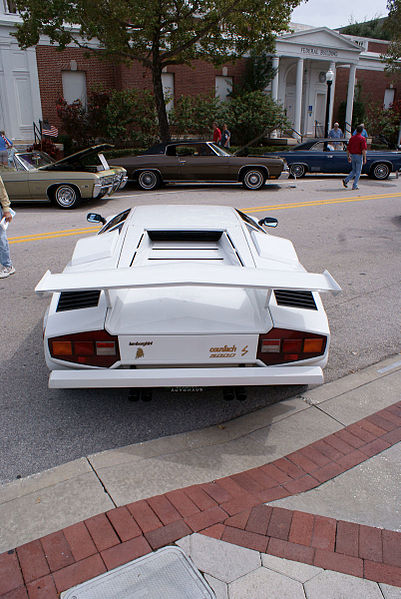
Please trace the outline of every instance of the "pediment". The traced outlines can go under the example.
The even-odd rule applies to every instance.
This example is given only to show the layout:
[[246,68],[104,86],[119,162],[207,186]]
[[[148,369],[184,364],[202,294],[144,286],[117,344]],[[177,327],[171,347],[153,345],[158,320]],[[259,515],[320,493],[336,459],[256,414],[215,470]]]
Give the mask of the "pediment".
[[335,48],[338,50],[343,50],[354,51],[360,53],[363,49],[355,43],[336,32],[326,27],[316,28],[300,31],[298,31],[277,37],[277,42],[285,42],[300,45]]

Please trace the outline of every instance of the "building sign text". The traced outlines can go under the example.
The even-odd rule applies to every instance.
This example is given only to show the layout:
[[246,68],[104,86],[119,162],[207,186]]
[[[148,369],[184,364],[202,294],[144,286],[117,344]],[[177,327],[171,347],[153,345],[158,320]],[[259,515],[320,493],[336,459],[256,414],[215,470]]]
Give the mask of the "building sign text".
[[301,47],[301,53],[316,56],[324,56],[333,57],[338,56],[338,51],[333,49],[320,48],[312,47]]

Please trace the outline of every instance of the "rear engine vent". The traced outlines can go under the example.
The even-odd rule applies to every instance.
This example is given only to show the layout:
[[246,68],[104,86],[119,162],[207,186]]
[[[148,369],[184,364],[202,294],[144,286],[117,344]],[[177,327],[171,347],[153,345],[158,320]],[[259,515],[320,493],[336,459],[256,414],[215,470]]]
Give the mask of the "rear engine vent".
[[67,292],[61,292],[56,312],[80,309],[92,307],[96,307],[99,304],[100,290],[91,290],[87,291]]
[[283,306],[307,309],[316,310],[318,309],[314,300],[312,292],[308,291],[282,290],[274,290],[274,292],[277,304]]
[[149,230],[147,231],[149,238],[153,241],[170,241],[174,242],[183,241],[203,241],[216,242],[222,237],[222,231],[194,230]]

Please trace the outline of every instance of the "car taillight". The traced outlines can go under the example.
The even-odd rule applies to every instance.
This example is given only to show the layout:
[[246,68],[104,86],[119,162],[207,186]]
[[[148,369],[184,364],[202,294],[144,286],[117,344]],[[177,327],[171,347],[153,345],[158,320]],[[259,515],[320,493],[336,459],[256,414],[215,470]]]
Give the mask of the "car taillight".
[[284,329],[279,329],[273,328],[269,333],[260,335],[257,358],[267,364],[275,364],[291,362],[316,357],[324,354],[327,343],[327,337],[323,335]]
[[120,359],[118,340],[117,336],[113,336],[102,330],[74,334],[51,338],[48,341],[50,354],[53,358],[76,363],[102,367],[109,367]]

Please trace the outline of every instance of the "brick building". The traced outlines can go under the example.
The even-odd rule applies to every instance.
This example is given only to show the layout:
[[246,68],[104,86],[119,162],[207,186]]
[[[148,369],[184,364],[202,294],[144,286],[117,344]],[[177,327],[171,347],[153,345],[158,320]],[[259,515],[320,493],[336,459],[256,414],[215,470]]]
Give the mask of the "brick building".
[[[278,72],[266,91],[284,106],[294,129],[293,137],[319,135],[324,131],[328,88],[325,75],[330,70],[333,74],[330,97],[329,122],[336,118],[341,101],[346,101],[346,130],[349,135],[352,118],[352,107],[356,84],[360,87],[363,101],[380,103],[387,107],[401,96],[396,84],[385,73],[381,55],[385,50],[387,42],[340,34],[325,27],[317,28],[293,24],[293,32],[277,38],[273,63]],[[150,72],[137,62],[129,67],[98,59],[85,57],[85,50],[72,47],[60,52],[50,44],[48,39],[42,38],[37,46],[24,51],[19,49],[15,39],[11,35],[18,20],[12,0],[0,0],[0,129],[4,129],[9,137],[23,141],[30,141],[33,137],[32,123],[44,118],[53,124],[60,126],[56,110],[56,100],[63,95],[69,103],[80,97],[85,103],[87,90],[100,83],[107,89],[152,88]],[[224,99],[243,77],[247,59],[215,68],[208,63],[197,61],[191,66],[168,66],[162,76],[165,91],[173,100],[183,94],[214,93]]]

